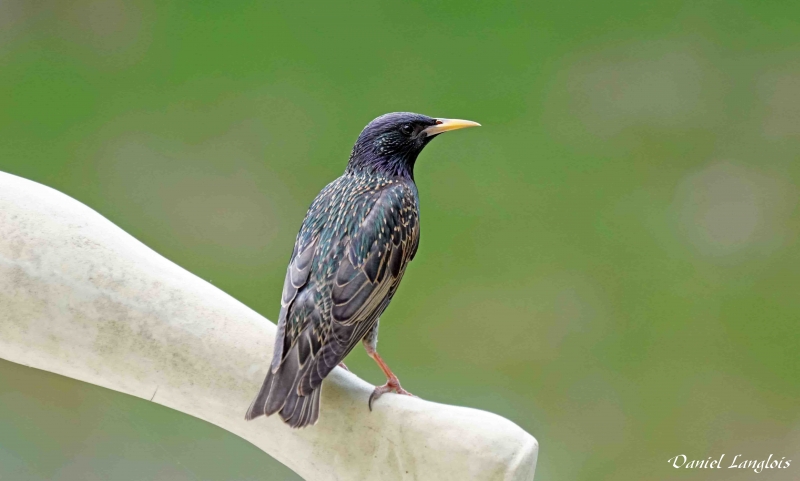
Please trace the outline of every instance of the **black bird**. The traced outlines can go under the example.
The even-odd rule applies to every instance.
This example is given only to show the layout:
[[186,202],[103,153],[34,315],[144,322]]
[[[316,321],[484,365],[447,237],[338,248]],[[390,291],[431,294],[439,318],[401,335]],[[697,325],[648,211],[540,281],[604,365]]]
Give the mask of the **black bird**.
[[296,240],[285,278],[272,362],[262,387],[246,414],[246,420],[279,412],[282,419],[291,426],[297,428],[317,423],[322,381],[360,341],[388,378],[385,385],[376,387],[369,399],[368,407],[384,393],[392,391],[408,395],[392,372],[376,351],[379,319],[394,295],[408,263],[414,258],[419,242],[419,224],[418,195],[413,174],[416,159],[425,146],[441,132],[480,125],[471,121],[433,118],[413,113],[390,113],[377,118],[367,125],[357,139],[344,174],[323,189],[310,206]]

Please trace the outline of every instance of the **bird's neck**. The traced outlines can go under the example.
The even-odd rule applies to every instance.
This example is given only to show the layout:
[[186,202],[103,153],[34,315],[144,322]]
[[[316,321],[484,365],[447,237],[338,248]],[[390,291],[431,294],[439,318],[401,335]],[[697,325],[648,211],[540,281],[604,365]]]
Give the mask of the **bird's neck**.
[[414,172],[413,172],[416,156],[412,159],[408,159],[408,155],[382,156],[378,156],[371,152],[358,152],[354,150],[349,160],[346,172],[353,174],[372,175],[390,178],[400,177],[414,181]]

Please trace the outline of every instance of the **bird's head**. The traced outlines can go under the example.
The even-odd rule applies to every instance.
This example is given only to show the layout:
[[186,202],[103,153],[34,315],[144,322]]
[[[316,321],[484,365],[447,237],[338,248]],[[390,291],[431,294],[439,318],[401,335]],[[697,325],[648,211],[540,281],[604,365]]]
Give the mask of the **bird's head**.
[[462,128],[480,126],[476,122],[454,119],[434,118],[419,114],[404,112],[397,112],[383,115],[375,119],[366,126],[360,134],[352,152],[348,166],[349,172],[366,171],[373,171],[391,176],[406,175],[413,178],[413,168],[418,155],[431,140],[441,133]]

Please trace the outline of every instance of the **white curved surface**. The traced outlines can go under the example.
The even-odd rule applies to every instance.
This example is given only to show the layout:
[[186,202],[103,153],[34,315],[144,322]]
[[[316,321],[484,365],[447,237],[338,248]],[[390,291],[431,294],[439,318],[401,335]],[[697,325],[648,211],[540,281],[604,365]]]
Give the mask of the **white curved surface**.
[[243,417],[270,364],[275,325],[223,292],[152,251],[94,211],[70,197],[39,184],[0,171],[0,358],[84,381],[147,399],[205,420],[245,438],[307,479],[532,480],[538,453],[538,442],[515,424],[499,416],[479,410],[439,404],[404,396],[384,395],[369,413],[366,402],[373,386],[338,367],[324,382],[319,424],[300,430],[291,430],[275,416],[246,422]]

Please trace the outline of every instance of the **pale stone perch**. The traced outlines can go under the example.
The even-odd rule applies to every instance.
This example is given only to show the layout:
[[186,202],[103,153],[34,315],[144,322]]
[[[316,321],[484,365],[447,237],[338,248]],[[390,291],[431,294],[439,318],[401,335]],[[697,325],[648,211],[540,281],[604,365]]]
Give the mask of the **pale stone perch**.
[[369,413],[366,401],[373,387],[354,375],[338,368],[324,381],[319,424],[298,431],[286,427],[277,416],[246,423],[243,416],[264,377],[270,362],[276,326],[227,294],[157,254],[85,205],[48,187],[0,171],[0,358],[48,371],[147,399],[215,424],[248,440],[307,479],[532,480],[538,453],[538,442],[515,424],[499,416],[479,410],[439,404],[405,396],[385,395]]

